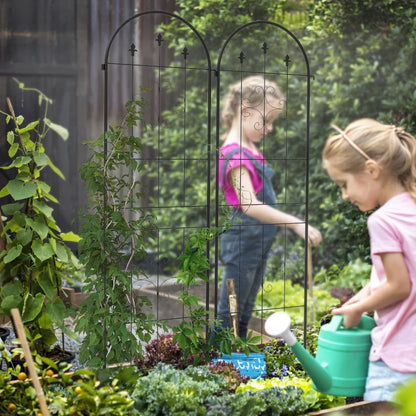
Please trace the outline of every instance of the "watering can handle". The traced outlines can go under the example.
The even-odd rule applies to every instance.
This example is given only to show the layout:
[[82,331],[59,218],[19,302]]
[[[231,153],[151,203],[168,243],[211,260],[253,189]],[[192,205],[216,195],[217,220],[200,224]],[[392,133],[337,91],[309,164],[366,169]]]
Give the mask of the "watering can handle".
[[[328,331],[334,332],[338,331],[341,326],[343,322],[343,315],[333,315],[333,316],[327,327]],[[368,316],[364,315],[362,315],[360,323],[356,326],[365,329],[371,329],[375,327],[376,325],[374,319]]]
[[343,322],[343,315],[333,315],[331,320],[328,325],[327,328],[329,331],[334,332],[338,331],[341,326]]

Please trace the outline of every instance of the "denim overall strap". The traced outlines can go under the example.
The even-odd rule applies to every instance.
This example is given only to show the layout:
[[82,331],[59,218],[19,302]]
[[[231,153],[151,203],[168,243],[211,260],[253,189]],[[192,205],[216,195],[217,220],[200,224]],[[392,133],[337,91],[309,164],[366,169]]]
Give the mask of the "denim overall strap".
[[[268,224],[247,215],[241,209],[233,208],[230,214],[231,222],[233,226],[221,236],[221,257],[224,268],[224,274],[218,308],[218,319],[222,327],[230,327],[229,317],[227,288],[226,283],[228,279],[233,279],[237,296],[238,310],[238,333],[240,337],[246,338],[248,324],[255,304],[256,296],[262,284],[268,255],[274,239],[277,227],[273,224]],[[255,167],[262,180],[262,187],[256,198],[264,204],[275,206],[276,198],[272,184],[273,169],[259,162],[242,148],[234,148],[227,155],[228,159],[238,152],[245,154]],[[222,183],[224,183],[227,160],[222,170]]]

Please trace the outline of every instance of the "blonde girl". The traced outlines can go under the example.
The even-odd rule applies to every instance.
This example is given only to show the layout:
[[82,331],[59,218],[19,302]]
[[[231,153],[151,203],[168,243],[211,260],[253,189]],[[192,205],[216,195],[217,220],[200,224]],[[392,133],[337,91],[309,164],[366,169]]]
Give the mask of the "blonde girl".
[[[271,179],[274,172],[268,165],[258,147],[263,138],[272,131],[274,123],[284,107],[284,97],[280,89],[275,83],[258,76],[251,76],[230,86],[224,101],[222,117],[226,132],[223,138],[224,142],[219,152],[219,185],[223,192],[227,202],[232,208],[230,216],[233,226],[221,237],[221,259],[225,271],[218,309],[218,318],[222,327],[230,327],[227,288],[226,281],[233,278],[237,296],[238,318],[238,336],[245,338],[249,321],[255,304],[256,297],[262,283],[268,254],[274,239],[277,226],[285,226],[305,239],[305,225],[304,221],[278,210],[276,206],[276,198]],[[309,227],[308,236],[311,244],[318,245],[321,240],[321,233],[313,227]]]
[[340,187],[343,199],[355,205],[362,211],[376,210],[369,216],[367,224],[370,238],[371,257],[373,266],[370,281],[363,289],[344,305],[331,313],[343,315],[344,326],[353,328],[360,320],[362,314],[374,311],[377,327],[373,329],[369,371],[364,399],[371,401],[392,401],[397,387],[416,375],[416,144],[415,138],[401,127],[383,124],[372,119],[360,119],[349,124],[345,130],[332,126],[338,133],[328,139],[323,151],[323,165],[329,175]]

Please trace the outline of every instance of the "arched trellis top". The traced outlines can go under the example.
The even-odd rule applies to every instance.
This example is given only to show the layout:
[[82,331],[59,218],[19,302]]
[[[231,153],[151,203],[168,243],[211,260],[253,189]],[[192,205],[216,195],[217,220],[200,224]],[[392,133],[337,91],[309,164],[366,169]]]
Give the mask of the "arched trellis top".
[[289,30],[283,26],[279,24],[269,21],[259,20],[261,21],[256,21],[250,22],[241,26],[232,32],[226,40],[223,45],[220,51],[218,60],[217,65],[217,72],[220,72],[220,69],[223,55],[226,48],[230,41],[240,32],[249,27],[257,25],[268,25],[276,27],[287,33],[296,43],[301,51],[304,58],[307,71],[306,75],[309,79],[310,75],[310,68],[308,58],[306,52],[298,38]]
[[209,52],[207,47],[203,39],[197,30],[188,22],[180,16],[173,13],[168,12],[160,10],[155,10],[153,11],[148,11],[136,14],[128,19],[119,26],[114,33],[107,46],[105,55],[104,64],[105,66],[108,62],[108,58],[110,50],[114,40],[122,29],[129,23],[136,19],[146,15],[157,14],[166,15],[179,20],[186,25],[193,31],[200,41],[205,51],[209,69],[211,69],[211,61]]
[[[164,15],[172,18],[177,19],[189,27],[199,40],[202,46],[206,56],[208,74],[208,90],[211,90],[211,75],[212,69],[210,53],[205,42],[202,37],[192,24],[191,24],[181,17],[173,13],[160,10],[155,10],[151,11],[147,11],[136,14],[123,22],[114,32],[107,46],[104,61],[102,68],[105,72],[104,87],[104,131],[107,131],[108,125],[108,62],[110,51],[114,41],[117,37],[123,28],[133,21],[147,15]],[[211,105],[210,98],[208,98],[208,114],[210,118]],[[160,45],[160,38],[159,43]]]

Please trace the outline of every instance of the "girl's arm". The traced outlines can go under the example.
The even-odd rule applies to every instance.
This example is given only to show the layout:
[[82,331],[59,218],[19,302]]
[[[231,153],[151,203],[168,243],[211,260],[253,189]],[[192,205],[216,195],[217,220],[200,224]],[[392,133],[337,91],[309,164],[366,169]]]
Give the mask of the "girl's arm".
[[386,276],[386,281],[370,294],[354,303],[349,303],[339,308],[332,311],[333,314],[342,314],[344,317],[344,327],[351,327],[355,326],[360,322],[362,314],[368,311],[379,310],[390,306],[405,299],[409,295],[411,288],[411,283],[407,267],[404,260],[403,254],[398,252],[384,253],[380,254],[385,272]]
[[370,283],[367,283],[360,291],[353,296],[346,302],[343,304],[346,305],[354,303],[355,303],[365,298],[370,295]]
[[[243,211],[245,214],[266,223],[284,226],[291,229],[302,238],[305,238],[305,226],[303,221],[294,216],[278,210],[268,205],[264,204],[258,200],[252,184],[249,171],[244,167],[240,167],[231,170],[232,183],[237,194]],[[313,227],[309,225],[308,230],[308,237],[311,243],[316,246],[321,242],[322,238],[321,233]]]

